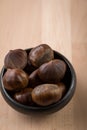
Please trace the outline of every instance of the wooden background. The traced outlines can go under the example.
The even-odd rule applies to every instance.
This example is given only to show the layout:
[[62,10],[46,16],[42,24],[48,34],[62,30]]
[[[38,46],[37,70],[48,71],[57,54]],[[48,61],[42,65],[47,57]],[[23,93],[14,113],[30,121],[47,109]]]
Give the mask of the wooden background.
[[77,77],[77,87],[76,92],[73,98],[67,106],[65,107],[60,111],[51,115],[44,117],[45,116],[37,117],[27,116],[19,113],[15,111],[9,106],[7,104],[4,100],[0,93],[0,130],[19,130],[17,129],[24,130],[86,130],[87,128],[87,67],[87,12],[87,0],[0,0],[0,71],[2,67],[5,54],[11,49],[20,48],[24,48],[22,49],[33,47],[37,45],[42,43],[46,43],[48,44],[54,49],[60,52],[68,58],[72,63],[76,71]]

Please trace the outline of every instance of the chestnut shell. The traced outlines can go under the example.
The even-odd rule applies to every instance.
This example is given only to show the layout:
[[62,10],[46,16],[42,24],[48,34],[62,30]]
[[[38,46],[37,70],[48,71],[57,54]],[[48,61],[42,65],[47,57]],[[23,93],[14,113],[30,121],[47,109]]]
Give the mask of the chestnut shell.
[[38,85],[42,84],[43,83],[39,77],[38,74],[38,69],[36,69],[36,70],[32,72],[29,76],[29,87],[32,87],[33,88],[37,86]]
[[3,81],[4,87],[8,90],[13,91],[17,91],[21,89],[26,87],[28,84],[28,76],[23,70],[19,69],[7,69],[7,70],[4,75],[3,77]]
[[62,98],[65,94],[67,89],[64,83],[62,82],[60,82],[57,84],[60,90],[60,93],[62,93]]
[[26,88],[24,89],[19,92],[15,93],[14,98],[16,101],[22,104],[27,105],[32,105],[33,103],[31,95],[31,93],[33,89],[31,88]]
[[30,51],[28,59],[30,60],[33,66],[38,67],[42,65],[44,63],[48,62],[53,59],[54,59],[54,53],[52,49],[46,44],[42,44],[34,48]]
[[53,84],[41,84],[43,85],[39,85],[33,89],[32,94],[32,100],[37,104],[42,106],[46,106],[56,102],[60,100],[62,96],[62,90],[60,93],[60,89],[57,85]]
[[25,50],[20,49],[16,49],[14,50],[10,50],[5,57],[4,62],[4,64],[5,68],[9,68],[13,69],[14,68],[24,69],[24,68],[27,64],[27,54]]
[[28,62],[24,69],[23,70],[29,75],[34,71],[37,69],[31,64],[30,60],[28,60]]
[[56,83],[60,82],[63,78],[65,74],[66,70],[66,66],[65,62],[59,59],[54,59],[56,60],[53,60],[40,66],[38,70],[38,74],[40,79],[44,82],[49,83]]

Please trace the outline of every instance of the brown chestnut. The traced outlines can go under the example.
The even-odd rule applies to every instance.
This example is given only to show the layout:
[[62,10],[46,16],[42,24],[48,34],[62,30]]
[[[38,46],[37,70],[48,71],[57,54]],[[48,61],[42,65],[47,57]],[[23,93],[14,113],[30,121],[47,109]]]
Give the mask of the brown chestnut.
[[64,61],[57,59],[53,60],[51,60],[51,61],[40,66],[38,70],[38,74],[41,80],[47,83],[57,83],[62,80],[65,74],[66,70],[66,65]]
[[62,96],[62,90],[60,93],[60,87],[57,86],[59,85],[51,84],[42,84],[44,85],[39,85],[33,89],[32,94],[32,100],[37,104],[42,106],[46,106],[54,103],[60,100]]
[[32,105],[33,103],[31,95],[31,93],[33,89],[31,88],[26,88],[24,89],[19,92],[15,93],[14,98],[16,101],[22,104],[27,105]]
[[48,62],[53,59],[54,59],[54,55],[53,51],[49,46],[45,44],[42,44],[34,48],[30,51],[28,59],[30,60],[33,66],[38,67],[42,65],[44,63]]
[[3,77],[3,81],[4,87],[8,90],[19,90],[26,87],[28,84],[28,77],[26,73],[22,70],[20,69],[7,69],[7,70],[4,75]]
[[38,69],[36,69],[36,70],[32,72],[29,76],[29,86],[33,88],[37,86],[38,85],[42,84],[42,82],[38,75]]
[[25,68],[24,69],[24,70],[29,76],[33,71],[37,70],[36,69],[31,63],[29,59],[28,62]]
[[5,57],[4,62],[5,69],[6,68],[12,68],[10,69],[17,68],[24,69],[24,68],[27,64],[27,54],[25,50],[20,49],[16,49],[14,50],[10,50]]
[[58,85],[60,92],[60,94],[61,92],[63,97],[66,92],[66,87],[64,83],[60,82],[56,85]]

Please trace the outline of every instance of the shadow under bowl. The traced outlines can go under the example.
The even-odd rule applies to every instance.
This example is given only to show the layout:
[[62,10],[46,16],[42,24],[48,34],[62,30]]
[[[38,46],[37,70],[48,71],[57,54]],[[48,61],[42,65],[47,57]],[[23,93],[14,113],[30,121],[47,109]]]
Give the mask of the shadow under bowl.
[[[68,103],[72,98],[74,94],[76,86],[76,75],[74,69],[72,65],[65,56],[64,56],[58,52],[54,51],[54,57],[55,59],[59,59],[63,60],[66,64],[67,65],[67,69],[65,75],[63,79],[63,81],[67,88],[67,90],[63,98],[59,101],[55,103],[48,106],[43,107],[41,106],[29,106],[23,105],[14,100],[5,88],[3,83],[3,79],[2,79],[4,74],[6,71],[7,70],[3,67],[1,71],[0,78],[0,87],[1,93],[6,102],[14,109],[17,111],[22,113],[31,115],[32,114],[48,114],[59,111],[61,109],[68,104]],[[31,49],[30,47],[30,49],[26,49],[26,52],[29,53]]]

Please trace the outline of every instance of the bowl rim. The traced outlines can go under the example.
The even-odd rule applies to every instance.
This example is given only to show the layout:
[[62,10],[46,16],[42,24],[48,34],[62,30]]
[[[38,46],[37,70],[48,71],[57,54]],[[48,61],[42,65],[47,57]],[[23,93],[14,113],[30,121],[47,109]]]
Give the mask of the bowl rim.
[[[55,107],[59,105],[61,107],[59,109],[63,108],[71,99],[73,97],[76,87],[76,76],[75,71],[71,63],[70,62],[65,56],[58,52],[54,50],[53,50],[55,53],[61,57],[62,57],[62,58],[68,66],[71,72],[72,78],[71,83],[69,89],[62,99],[59,101],[55,103],[44,107],[40,106],[29,106],[21,104],[16,101],[12,98],[11,97],[7,92],[5,88],[4,87],[3,80],[2,79],[5,68],[3,65],[3,67],[0,74],[0,89],[3,96],[6,96],[4,97],[8,104],[8,100],[9,101],[13,104],[20,108],[22,108],[26,110],[35,110],[42,111],[40,110],[44,111]],[[24,50],[28,51],[33,48],[28,48],[30,49],[26,49]],[[13,107],[11,104],[10,105]],[[70,95],[71,93],[71,97]]]

